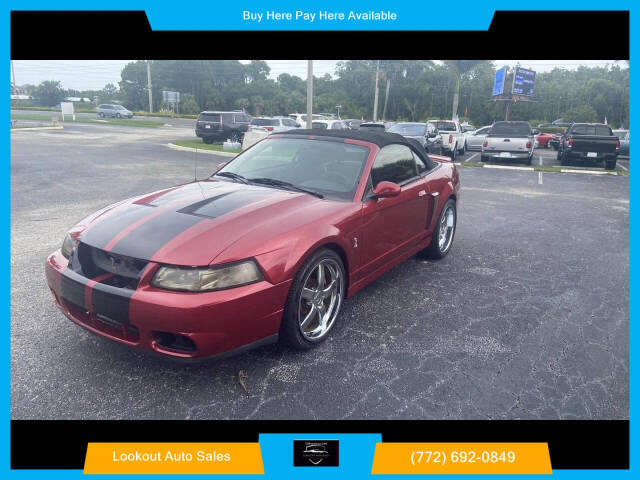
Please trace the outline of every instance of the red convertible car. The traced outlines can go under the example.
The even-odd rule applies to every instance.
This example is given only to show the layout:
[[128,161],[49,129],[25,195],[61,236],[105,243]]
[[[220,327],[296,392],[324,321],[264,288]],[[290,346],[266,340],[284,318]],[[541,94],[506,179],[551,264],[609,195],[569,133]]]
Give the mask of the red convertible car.
[[545,148],[550,147],[549,142],[551,140],[555,138],[555,135],[547,133],[541,133],[536,136],[536,139],[538,143],[538,147],[541,148]]
[[228,162],[207,179],[129,199],[103,209],[82,220],[69,231],[61,247],[46,260],[46,277],[57,306],[74,322],[95,333],[128,345],[169,356],[186,358],[207,357],[257,346],[280,339],[298,348],[310,348],[325,339],[339,317],[343,301],[388,270],[416,253],[439,260],[450,251],[455,233],[460,186],[457,168],[446,157],[428,156],[419,143],[391,133],[299,130],[270,136]]

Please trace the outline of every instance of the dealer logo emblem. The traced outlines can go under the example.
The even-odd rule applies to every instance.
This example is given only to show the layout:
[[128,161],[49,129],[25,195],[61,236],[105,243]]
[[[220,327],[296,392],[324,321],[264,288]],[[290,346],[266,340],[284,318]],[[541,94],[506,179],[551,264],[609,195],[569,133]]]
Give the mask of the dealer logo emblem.
[[293,445],[294,467],[309,466],[333,466],[335,467],[339,465],[339,455],[338,440],[294,440]]

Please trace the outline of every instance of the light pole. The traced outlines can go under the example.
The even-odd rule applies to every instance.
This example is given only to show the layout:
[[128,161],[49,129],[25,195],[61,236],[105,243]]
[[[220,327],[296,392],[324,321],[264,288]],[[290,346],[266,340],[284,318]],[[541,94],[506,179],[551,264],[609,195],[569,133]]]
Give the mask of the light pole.
[[335,108],[337,109],[337,116],[339,120],[340,118],[340,108],[342,108],[342,106],[337,104]]

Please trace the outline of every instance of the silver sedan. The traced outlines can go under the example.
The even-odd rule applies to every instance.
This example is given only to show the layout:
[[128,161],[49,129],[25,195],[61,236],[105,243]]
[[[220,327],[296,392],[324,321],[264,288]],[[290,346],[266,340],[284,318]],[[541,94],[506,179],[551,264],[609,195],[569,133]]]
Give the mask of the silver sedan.
[[465,136],[466,146],[466,150],[482,150],[482,145],[488,132],[492,126],[485,126],[478,129],[473,132],[471,132]]

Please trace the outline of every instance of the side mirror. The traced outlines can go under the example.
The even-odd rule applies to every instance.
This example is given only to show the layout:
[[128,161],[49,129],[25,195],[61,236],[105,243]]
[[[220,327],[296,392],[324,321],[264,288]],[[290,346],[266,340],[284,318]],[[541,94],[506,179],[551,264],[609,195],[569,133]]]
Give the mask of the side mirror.
[[438,133],[433,131],[428,133],[428,138],[433,138],[437,137]]
[[375,198],[387,198],[399,196],[401,192],[401,187],[397,184],[392,182],[386,181],[382,181],[377,184],[372,193]]
[[541,133],[540,132],[538,129],[532,129],[532,133],[533,135],[537,135]]

